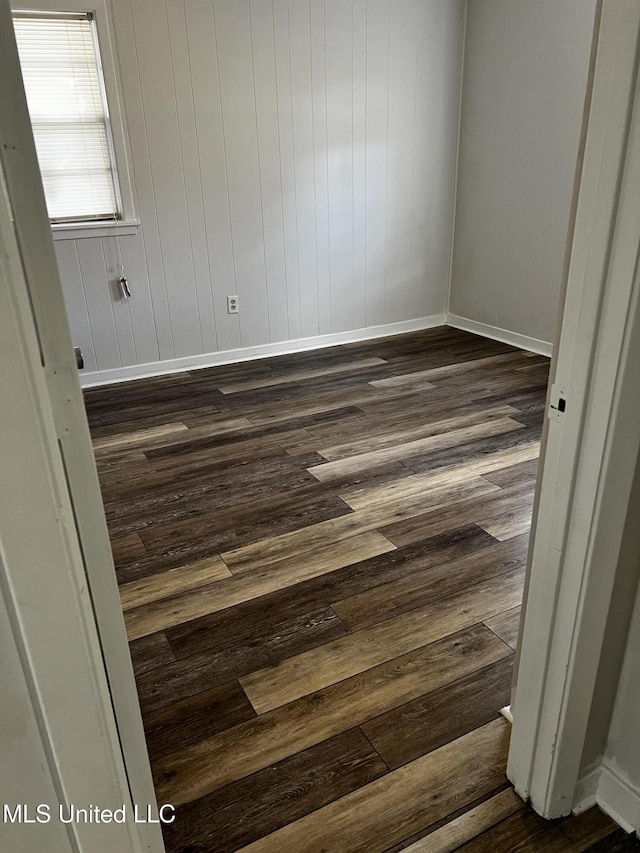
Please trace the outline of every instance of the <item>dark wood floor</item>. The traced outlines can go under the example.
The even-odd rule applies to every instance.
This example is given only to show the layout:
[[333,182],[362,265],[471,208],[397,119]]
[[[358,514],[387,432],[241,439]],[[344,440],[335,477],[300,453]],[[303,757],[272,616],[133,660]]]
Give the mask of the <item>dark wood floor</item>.
[[631,842],[597,811],[559,823],[544,823],[511,792],[504,775],[509,727],[498,711],[509,699],[548,366],[545,358],[444,327],[429,331],[300,354],[161,377],[87,391],[86,400],[159,802],[177,804],[177,821],[164,831],[169,853],[411,851],[505,851],[624,851]]

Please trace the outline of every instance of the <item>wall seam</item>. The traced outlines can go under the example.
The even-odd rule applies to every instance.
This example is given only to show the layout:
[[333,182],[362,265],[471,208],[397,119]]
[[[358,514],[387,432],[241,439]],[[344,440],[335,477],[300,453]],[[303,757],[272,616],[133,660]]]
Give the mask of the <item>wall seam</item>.
[[463,96],[468,17],[468,0],[464,1],[464,17],[460,64],[460,89],[459,96],[455,162],[453,186],[453,199],[451,221],[450,253],[448,283],[445,309],[448,316],[451,311],[451,304],[452,282],[457,204],[460,152],[461,129]]

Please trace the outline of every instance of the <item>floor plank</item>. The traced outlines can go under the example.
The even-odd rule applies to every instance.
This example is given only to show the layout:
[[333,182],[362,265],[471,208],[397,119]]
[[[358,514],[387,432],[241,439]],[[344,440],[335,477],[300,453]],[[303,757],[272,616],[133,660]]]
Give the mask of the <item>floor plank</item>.
[[144,724],[149,754],[152,759],[159,758],[253,718],[256,714],[237,681],[229,681],[217,687],[202,692],[145,715]]
[[113,558],[117,566],[119,562],[146,555],[146,550],[144,544],[137,533],[131,533],[124,536],[116,536],[111,538],[111,546]]
[[352,597],[332,602],[333,608],[353,632],[394,617],[402,613],[441,598],[494,576],[525,565],[527,554],[527,537],[520,537],[504,543],[494,544],[461,557],[453,562],[445,562],[427,569],[423,572],[415,571],[411,574]]
[[511,406],[497,406],[495,407],[483,407],[472,413],[468,413],[428,423],[409,429],[401,428],[403,421],[396,422],[379,433],[369,433],[365,438],[361,437],[350,442],[318,449],[321,456],[331,461],[386,448],[417,439],[427,438],[456,429],[476,426],[485,422],[517,415],[519,410]]
[[517,812],[474,838],[458,848],[458,853],[519,853],[537,853],[541,850],[551,853],[570,853],[572,846],[556,822],[547,821],[538,816],[532,809],[525,809]]
[[176,657],[165,634],[161,632],[142,639],[129,645],[135,675],[140,676],[144,673],[166,664],[176,662]]
[[504,541],[516,536],[525,534],[531,529],[532,507],[517,507],[508,513],[504,514],[491,515],[487,517],[479,519],[476,523],[483,529],[499,541]]
[[506,488],[521,485],[528,483],[534,485],[536,481],[538,468],[538,459],[532,459],[509,467],[501,470],[484,474],[485,478],[502,488]]
[[359,454],[318,465],[310,468],[309,472],[321,482],[339,478],[357,471],[365,470],[409,458],[419,454],[461,445],[475,439],[502,434],[509,431],[522,429],[521,424],[508,418],[502,418],[494,421],[490,420],[482,424],[451,430],[445,433],[396,444],[390,447]]
[[[471,497],[452,506],[445,507],[403,520],[379,529],[399,547],[421,541],[428,537],[452,529],[453,525],[470,524],[486,513],[510,512],[521,503],[530,504],[533,500],[533,489],[531,484],[526,483],[521,486],[514,486]],[[482,480],[489,479],[483,475]]]
[[636,836],[632,834],[627,834],[623,829],[618,829],[586,849],[586,853],[638,853],[640,850],[640,839]]
[[486,628],[477,626],[419,649],[352,678],[311,694],[169,756],[155,764],[156,791],[160,801],[180,804],[202,796],[366,721],[377,714],[389,710],[513,653]]
[[[476,526],[469,526],[344,567],[236,606],[166,630],[176,657],[183,658],[226,647],[231,636],[238,645],[252,639],[264,642],[275,632],[280,633],[284,624],[298,614],[317,611],[330,606],[332,602],[358,594],[409,575],[447,564],[468,554],[477,553],[496,542]],[[305,560],[311,551],[302,556]]]
[[611,835],[614,829],[611,819],[596,806],[579,815],[571,817],[560,824],[560,829],[571,843],[573,853],[581,853]]
[[241,684],[258,713],[263,713],[369,669],[467,627],[521,602],[524,568],[513,570],[468,588],[452,596],[448,596],[399,616],[324,644],[266,669],[256,670],[241,678]]
[[387,772],[385,764],[357,728],[334,737],[204,797],[178,808],[176,822],[165,831],[169,848],[178,850],[197,849],[199,853],[229,853],[279,829],[369,783]]
[[[290,657],[348,634],[348,629],[329,606],[308,611],[290,610],[284,614],[251,620],[230,631],[228,619],[223,622],[220,630],[211,633],[210,644],[203,653],[190,649],[188,655],[181,657],[176,654],[174,661],[155,668],[137,678],[138,693],[143,711],[153,710],[251,672],[256,667],[268,667]],[[259,634],[256,628],[256,621],[259,626]]]
[[373,383],[378,387],[397,387],[412,383],[416,381],[422,382],[423,380],[432,381],[450,377],[461,372],[468,376],[469,372],[490,365],[502,364],[510,362],[521,364],[523,360],[523,353],[519,352],[509,353],[468,360],[413,373],[404,374],[385,380],[379,380]]
[[[513,657],[505,657],[493,664],[416,699],[362,725],[362,729],[390,769],[395,769],[497,718],[501,708],[509,703],[513,672]],[[459,713],[452,714],[454,707]]]
[[121,585],[119,589],[122,607],[125,611],[166,598],[209,583],[231,577],[231,572],[219,555],[187,566],[183,566],[160,573],[135,581]]
[[453,466],[435,473],[429,472],[408,477],[388,487],[363,488],[345,493],[342,497],[353,510],[368,509],[374,506],[385,503],[392,499],[396,500],[435,490],[440,487],[448,487],[472,477],[481,477],[486,473],[510,466],[518,462],[537,458],[539,451],[539,442],[530,442],[524,446],[502,450],[479,459]]
[[521,607],[519,606],[484,620],[484,624],[506,643],[515,650],[516,648],[520,624],[521,612]]
[[242,391],[268,387],[289,382],[297,382],[302,380],[333,375],[340,373],[357,371],[364,368],[386,364],[384,360],[377,357],[372,357],[342,364],[307,370],[300,370],[278,376],[274,376],[220,385],[219,390],[225,394],[237,393]]
[[467,841],[475,837],[508,817],[525,808],[524,803],[511,788],[499,793],[472,809],[468,811],[411,845],[405,848],[406,853],[451,853],[459,848]]
[[[417,474],[433,475],[442,471],[464,465],[470,459],[483,459],[493,454],[505,453],[509,450],[514,451],[518,449],[532,448],[534,452],[520,457],[523,462],[535,457],[535,450],[539,453],[539,426],[530,427],[523,423],[524,418],[519,416],[520,429],[508,431],[501,434],[473,440],[462,445],[429,453],[423,453],[406,459],[402,462]],[[493,473],[490,469],[481,473]],[[515,457],[513,464],[519,460]]]
[[[362,511],[346,512],[341,516],[312,524],[222,553],[223,558],[233,573],[271,564],[285,558],[372,530],[379,529],[407,518],[419,516],[438,508],[452,505],[476,496],[492,493],[500,488],[478,477],[451,485],[446,483],[427,492],[411,492],[408,497],[403,495],[398,498],[391,497],[371,507],[363,506]],[[398,481],[393,481],[387,488],[393,489]]]
[[[147,606],[139,606],[125,614],[125,622],[130,640],[163,630],[214,612],[222,610],[317,576],[365,559],[395,550],[395,546],[380,534],[374,531],[360,535],[291,559],[286,559],[261,570],[257,569],[234,576],[220,559],[225,571],[213,579],[215,583],[207,584],[205,580],[192,591],[181,594],[181,584],[176,584],[175,591],[179,594],[169,597],[165,595],[162,603],[148,597],[139,602]],[[170,572],[166,572],[120,588],[128,591],[132,586],[137,593],[143,585],[147,594],[150,586],[155,589],[154,580],[160,578],[159,584],[163,590],[168,589],[163,581]],[[183,572],[181,568],[171,572]]]
[[244,848],[244,853],[279,853],[288,849],[300,853],[316,853],[323,850],[345,853],[382,853],[392,844],[414,831],[438,820],[467,800],[471,800],[481,792],[494,789],[500,783],[502,774],[493,769],[505,761],[508,742],[508,725],[503,721],[495,721],[399,769],[294,823]]
[[[247,505],[233,506],[141,531],[140,535],[145,545],[145,555],[121,562],[117,568],[120,582],[125,583],[165,569],[174,568],[218,555],[224,558],[229,549],[238,550],[248,548],[255,543],[258,550],[263,547],[264,539],[271,532],[278,536],[297,532],[300,537],[305,535],[309,525],[317,526],[323,521],[354,515],[339,496],[319,495],[307,491],[293,490],[281,496],[252,501]],[[372,524],[365,528],[354,524],[341,538],[346,538],[376,527]],[[289,555],[284,553],[274,559]],[[483,490],[490,490],[487,484]]]

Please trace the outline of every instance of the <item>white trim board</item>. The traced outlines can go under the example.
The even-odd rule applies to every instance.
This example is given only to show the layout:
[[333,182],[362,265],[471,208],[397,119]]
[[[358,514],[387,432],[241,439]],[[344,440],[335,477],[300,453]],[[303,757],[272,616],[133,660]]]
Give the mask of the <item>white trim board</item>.
[[572,814],[579,815],[596,805],[628,833],[640,832],[640,789],[615,764],[610,758],[603,758],[598,765],[582,776],[576,786]]
[[499,341],[510,345],[546,356],[551,358],[553,345],[554,344],[531,337],[449,313],[446,319],[447,325]]
[[627,832],[638,832],[640,828],[640,790],[615,764],[611,759],[603,758],[596,796],[596,801],[600,808]]
[[235,349],[196,355],[139,365],[134,365],[92,372],[84,374],[80,372],[80,385],[85,388],[183,371],[246,361],[344,344],[413,332],[446,325],[447,315],[439,314],[426,317],[354,330]]
[[574,804],[572,808],[572,814],[579,815],[587,811],[597,804],[597,792],[600,775],[600,763],[579,778],[576,785],[574,799]]
[[513,726],[513,716],[510,704],[500,709],[500,714]]

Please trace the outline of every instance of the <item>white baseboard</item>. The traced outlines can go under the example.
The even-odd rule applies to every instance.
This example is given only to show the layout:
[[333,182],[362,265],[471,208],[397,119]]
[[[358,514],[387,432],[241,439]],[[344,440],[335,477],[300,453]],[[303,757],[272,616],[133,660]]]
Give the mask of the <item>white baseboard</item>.
[[628,779],[625,773],[620,770],[611,759],[606,758],[602,761],[596,798],[599,807],[627,832],[638,832],[640,828],[640,788]]
[[552,344],[548,342],[490,325],[472,320],[453,314],[447,314],[446,323],[453,327],[480,335],[523,349],[549,357],[552,353]]
[[500,714],[513,726],[513,716],[510,705],[500,708]]
[[578,815],[596,805],[627,832],[640,832],[640,790],[610,758],[604,758],[580,777],[576,785],[572,814]]
[[574,804],[572,810],[573,815],[579,815],[596,805],[597,801],[597,791],[600,774],[600,763],[596,767],[581,776],[578,780],[574,794]]
[[354,330],[280,342],[184,357],[157,362],[84,373],[80,372],[80,383],[82,387],[90,387],[189,370],[245,361],[349,343],[417,331],[444,325],[447,321],[447,315],[440,314],[426,317]]

